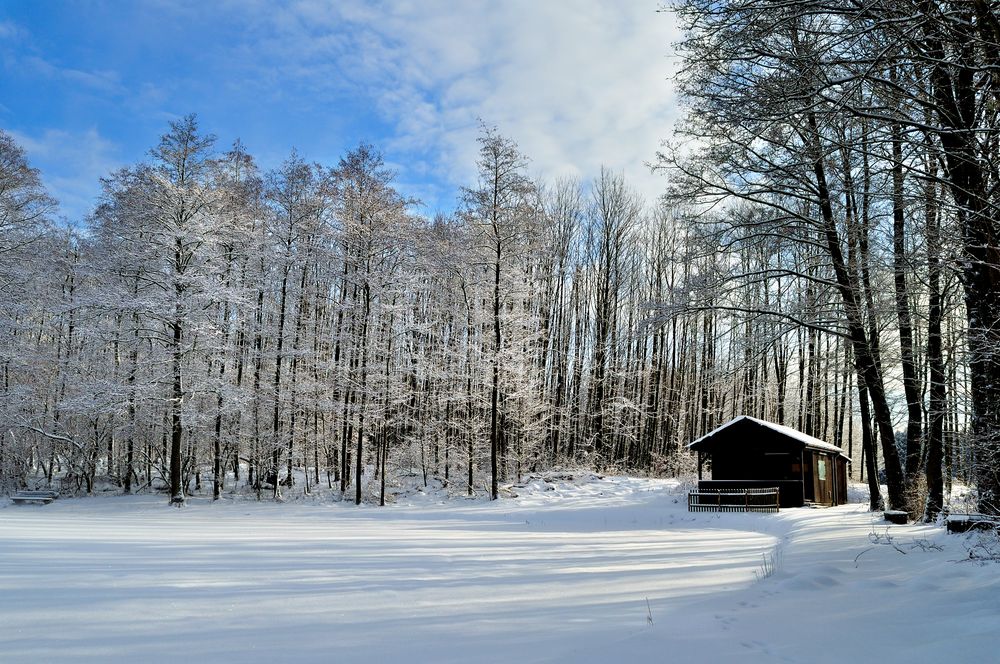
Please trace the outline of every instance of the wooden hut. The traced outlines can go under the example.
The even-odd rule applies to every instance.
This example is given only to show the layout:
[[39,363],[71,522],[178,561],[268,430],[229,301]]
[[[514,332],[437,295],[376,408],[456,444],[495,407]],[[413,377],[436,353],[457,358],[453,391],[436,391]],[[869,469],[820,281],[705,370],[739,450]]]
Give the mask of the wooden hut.
[[[747,416],[740,416],[689,444],[688,448],[698,453],[699,491],[773,487],[780,488],[780,507],[795,507],[807,504],[836,505],[847,503],[847,483],[849,458],[840,448],[791,428]],[[703,466],[710,462],[712,480],[703,480]]]

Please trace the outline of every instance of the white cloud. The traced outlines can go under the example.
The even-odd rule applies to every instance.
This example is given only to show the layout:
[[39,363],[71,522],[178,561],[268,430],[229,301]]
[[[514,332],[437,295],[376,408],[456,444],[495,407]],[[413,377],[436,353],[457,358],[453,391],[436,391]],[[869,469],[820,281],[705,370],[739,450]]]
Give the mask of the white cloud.
[[112,70],[87,71],[68,67],[57,66],[46,60],[36,56],[27,56],[20,64],[39,76],[58,80],[76,87],[88,89],[105,94],[123,94],[126,88],[121,84],[119,74]]
[[[391,0],[291,0],[280,4],[267,0],[222,0],[217,4],[194,0],[149,0],[149,20],[165,24],[216,21],[238,27],[239,41],[204,46],[205,55],[227,75],[211,91],[223,99],[237,91],[260,101],[262,108],[305,108],[298,118],[331,116],[330,132],[341,126],[371,128],[375,135],[343,136],[346,145],[361,139],[378,140],[398,167],[400,185],[407,193],[424,198],[432,207],[452,204],[456,186],[472,184],[480,118],[515,140],[531,160],[530,173],[551,179],[566,175],[592,179],[603,164],[622,173],[650,200],[663,190],[662,176],[650,174],[645,164],[653,159],[661,140],[669,136],[675,112],[670,83],[670,43],[678,38],[671,15],[657,12],[661,0],[501,0]],[[100,188],[96,179],[119,164],[117,148],[95,130],[71,132],[35,129],[18,136],[66,214],[73,218],[88,212]],[[148,81],[117,72],[113,61],[94,68],[56,66],[54,59],[16,48],[17,64],[35,75],[119,104],[138,118],[164,118],[185,95],[186,83],[199,77],[197,69],[179,81],[175,71]],[[21,38],[16,25],[0,22],[0,41]],[[367,111],[379,120],[372,123],[340,115]],[[280,161],[289,146],[282,146],[275,157],[261,162]]]
[[0,42],[17,42],[22,40],[26,37],[26,33],[19,25],[8,19],[2,19],[0,22]]
[[602,164],[622,172],[649,199],[661,192],[662,178],[649,173],[645,163],[652,160],[661,140],[667,137],[676,113],[669,81],[669,47],[677,36],[671,15],[657,12],[658,2],[579,0],[558,3],[521,0],[498,2],[362,2],[330,3],[324,0],[302,0],[275,15],[267,48],[279,57],[286,72],[312,80],[318,88],[349,78],[362,93],[374,100],[378,113],[396,129],[387,151],[417,152],[433,163],[437,176],[455,184],[467,184],[474,164],[479,117],[515,140],[532,161],[531,172],[551,178],[567,175],[594,178]]
[[97,93],[111,95],[121,95],[126,92],[117,71],[110,69],[88,70],[62,65],[35,54],[38,47],[28,30],[22,26],[8,20],[0,20],[0,45],[4,63],[8,68],[17,69],[22,74],[27,73],[42,79],[53,80],[71,87],[87,89]]
[[72,221],[78,221],[91,212],[101,191],[99,177],[110,172],[120,165],[117,146],[101,136],[95,128],[79,132],[49,129],[35,136],[15,131],[10,132],[19,145],[24,148],[30,164],[41,171],[42,180],[50,194],[59,201],[60,213]]

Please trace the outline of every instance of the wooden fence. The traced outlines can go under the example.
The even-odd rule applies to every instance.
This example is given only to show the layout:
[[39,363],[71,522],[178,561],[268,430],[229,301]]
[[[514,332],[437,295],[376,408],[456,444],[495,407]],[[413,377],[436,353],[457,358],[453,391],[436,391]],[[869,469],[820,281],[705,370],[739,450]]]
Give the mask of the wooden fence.
[[779,508],[779,488],[772,488],[733,488],[722,490],[699,490],[688,492],[688,512],[777,512]]

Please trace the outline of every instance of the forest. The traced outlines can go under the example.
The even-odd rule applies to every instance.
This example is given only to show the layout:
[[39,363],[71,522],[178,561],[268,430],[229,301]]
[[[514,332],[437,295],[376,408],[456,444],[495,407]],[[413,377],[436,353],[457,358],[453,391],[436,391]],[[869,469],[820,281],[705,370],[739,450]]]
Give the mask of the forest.
[[333,164],[310,163],[293,150],[276,169],[260,169],[249,145],[223,145],[191,115],[171,121],[144,161],[107,174],[90,216],[67,222],[10,132],[0,135],[0,488],[57,485],[68,491],[162,492],[176,505],[189,496],[245,492],[267,500],[324,489],[349,501],[385,504],[388,488],[403,478],[443,482],[453,493],[502,497],[505,485],[540,469],[571,467],[675,477],[694,471],[685,445],[739,414],[789,425],[842,447],[853,459],[852,479],[869,482],[872,509],[890,506],[933,521],[946,505],[953,481],[974,486],[980,511],[1000,512],[1000,14],[992,2],[679,0],[671,5],[683,28],[676,84],[684,116],[650,165],[663,175],[663,196],[646,201],[621,174],[607,168],[591,179],[542,182],[530,176],[530,158],[502,129],[482,124],[477,155],[453,212],[433,214],[401,192],[380,148],[362,141]]

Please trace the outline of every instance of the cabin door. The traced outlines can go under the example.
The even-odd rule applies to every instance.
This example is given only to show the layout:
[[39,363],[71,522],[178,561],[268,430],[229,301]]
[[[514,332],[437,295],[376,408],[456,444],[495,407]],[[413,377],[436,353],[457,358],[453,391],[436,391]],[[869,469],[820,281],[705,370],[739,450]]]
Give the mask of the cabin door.
[[833,505],[833,496],[832,492],[833,480],[833,459],[824,454],[814,452],[812,456],[814,460],[815,492],[815,502],[822,504]]
[[803,500],[806,502],[815,502],[814,460],[814,455],[812,452],[802,451],[802,470],[803,492]]

